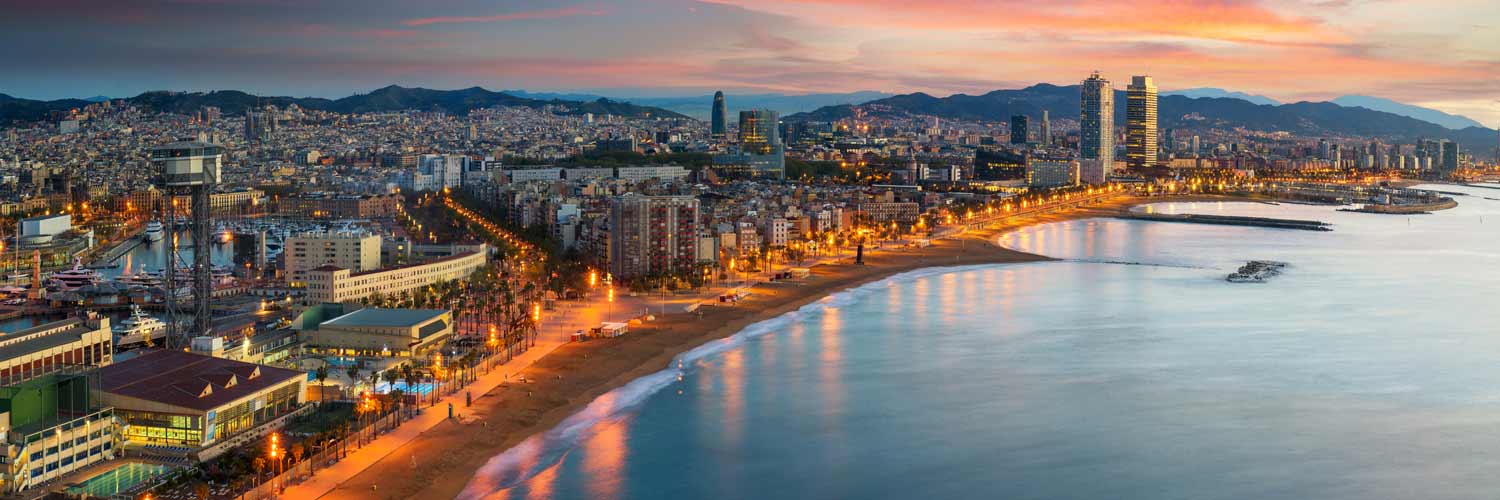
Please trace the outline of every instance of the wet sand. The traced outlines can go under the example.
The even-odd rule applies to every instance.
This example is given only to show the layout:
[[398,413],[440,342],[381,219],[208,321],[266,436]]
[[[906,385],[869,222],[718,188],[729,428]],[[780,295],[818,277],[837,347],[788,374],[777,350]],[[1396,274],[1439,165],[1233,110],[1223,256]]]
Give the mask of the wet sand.
[[[935,241],[929,248],[882,251],[867,256],[865,265],[840,264],[813,267],[813,276],[800,283],[761,284],[752,288],[750,297],[733,306],[704,306],[700,314],[670,314],[631,329],[627,336],[564,345],[521,372],[529,382],[505,384],[484,395],[476,395],[473,408],[457,408],[463,419],[441,423],[323,497],[332,498],[448,499],[458,494],[486,461],[532,435],[551,428],[599,396],[630,381],[666,368],[675,356],[710,341],[727,337],[754,323],[784,314],[827,295],[903,272],[927,267],[1044,261],[1047,257],[1001,248],[995,244],[998,235],[1010,229],[1043,223],[1112,215],[1132,205],[1151,202],[1233,200],[1219,195],[1146,199],[1122,198],[1085,208],[1012,220],[1000,226],[970,232],[958,239]],[[436,407],[427,411],[447,411]]]

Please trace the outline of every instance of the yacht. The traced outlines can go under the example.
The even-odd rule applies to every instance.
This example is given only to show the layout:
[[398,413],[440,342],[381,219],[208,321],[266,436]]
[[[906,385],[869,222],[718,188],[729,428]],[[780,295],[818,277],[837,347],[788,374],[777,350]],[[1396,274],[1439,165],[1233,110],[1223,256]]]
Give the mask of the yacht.
[[100,280],[100,275],[97,271],[86,268],[81,262],[81,260],[75,260],[75,264],[73,268],[68,270],[59,271],[52,273],[49,279],[56,288],[64,291],[75,290],[84,286],[95,284]]
[[143,234],[144,239],[149,242],[153,242],[162,240],[164,236],[164,227],[162,223],[158,221],[152,220],[146,224]]
[[146,313],[137,305],[133,305],[131,316],[120,321],[112,330],[115,337],[115,344],[117,348],[131,346],[139,344],[153,344],[157,340],[165,336],[166,323],[159,319]]

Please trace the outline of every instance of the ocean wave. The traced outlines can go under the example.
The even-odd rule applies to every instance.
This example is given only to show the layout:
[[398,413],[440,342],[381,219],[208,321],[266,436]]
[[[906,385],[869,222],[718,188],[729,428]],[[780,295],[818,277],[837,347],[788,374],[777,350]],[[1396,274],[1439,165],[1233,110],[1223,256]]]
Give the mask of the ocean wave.
[[456,498],[462,500],[505,498],[505,491],[521,484],[561,462],[568,453],[590,437],[603,424],[620,418],[698,367],[698,362],[743,346],[749,340],[780,331],[807,316],[851,305],[874,291],[921,278],[993,267],[994,263],[975,265],[924,268],[901,273],[859,286],[839,291],[787,313],[752,324],[733,335],[710,342],[675,356],[666,369],[636,379],[597,398],[550,430],[530,437],[486,462]]

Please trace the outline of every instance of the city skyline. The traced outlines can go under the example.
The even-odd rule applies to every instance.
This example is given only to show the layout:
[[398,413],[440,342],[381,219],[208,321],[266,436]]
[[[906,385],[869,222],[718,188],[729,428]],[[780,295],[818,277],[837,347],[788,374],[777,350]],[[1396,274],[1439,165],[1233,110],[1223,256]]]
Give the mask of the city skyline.
[[[973,93],[1043,82],[1067,84],[1093,68],[1117,79],[1134,74],[1151,74],[1172,89],[1219,87],[1265,95],[1285,101],[1329,99],[1342,94],[1374,95],[1469,116],[1492,126],[1500,122],[1500,103],[1495,102],[1497,55],[1482,22],[1482,2],[1456,2],[1440,13],[1409,2],[1193,1],[1141,23],[1105,22],[1131,10],[1156,11],[1162,6],[1091,1],[1062,8],[1028,3],[1000,2],[984,5],[948,1],[912,6],[894,2],[717,1],[588,2],[563,4],[448,2],[438,5],[391,4],[358,8],[338,2],[309,5],[275,1],[142,2],[125,9],[100,2],[23,2],[14,6],[3,36],[8,45],[29,47],[9,57],[13,70],[0,80],[0,92],[24,98],[122,97],[153,89],[204,90],[235,88],[261,94],[339,97],[392,83],[437,88],[483,87],[549,90],[629,89],[676,94],[705,91],[807,93],[875,90],[888,92]],[[164,60],[184,61],[162,68]]]

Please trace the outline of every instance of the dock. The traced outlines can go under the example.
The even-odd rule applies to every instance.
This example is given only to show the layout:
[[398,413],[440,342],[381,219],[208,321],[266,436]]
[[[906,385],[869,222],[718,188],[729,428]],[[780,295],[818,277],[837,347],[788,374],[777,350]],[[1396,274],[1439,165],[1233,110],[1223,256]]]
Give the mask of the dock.
[[1257,227],[1319,231],[1332,231],[1331,224],[1320,221],[1255,217],[1190,214],[1159,214],[1137,213],[1123,213],[1117,216],[1123,219],[1152,221]]
[[92,263],[91,266],[105,267],[114,266],[117,260],[143,243],[142,238],[137,234],[131,236],[120,242],[106,252]]

